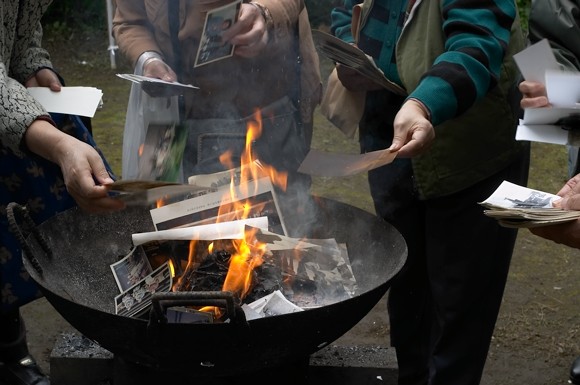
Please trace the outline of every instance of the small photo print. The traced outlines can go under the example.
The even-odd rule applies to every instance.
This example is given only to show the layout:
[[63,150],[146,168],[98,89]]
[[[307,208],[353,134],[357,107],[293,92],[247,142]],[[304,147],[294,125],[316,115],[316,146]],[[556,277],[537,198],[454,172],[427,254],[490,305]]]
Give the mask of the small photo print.
[[138,165],[139,169],[137,179],[144,180],[152,180],[170,182],[178,182],[180,177],[180,171],[187,138],[187,130],[181,125],[175,123],[169,124],[155,124],[151,123],[148,127],[144,143],[141,146]]
[[115,308],[116,314],[131,317],[137,317],[141,315],[151,307],[151,299],[154,293],[159,292],[167,292],[171,291],[172,283],[171,271],[168,263],[165,263],[134,285],[115,297]]
[[241,0],[229,4],[215,9],[207,13],[203,33],[200,39],[200,43],[196,58],[195,67],[199,66],[232,56],[234,51],[235,46],[223,41],[222,35],[223,31],[229,29],[237,20],[241,5]]
[[133,248],[125,257],[117,262],[110,265],[118,287],[120,292],[124,292],[150,274],[153,270],[142,247],[138,246]]

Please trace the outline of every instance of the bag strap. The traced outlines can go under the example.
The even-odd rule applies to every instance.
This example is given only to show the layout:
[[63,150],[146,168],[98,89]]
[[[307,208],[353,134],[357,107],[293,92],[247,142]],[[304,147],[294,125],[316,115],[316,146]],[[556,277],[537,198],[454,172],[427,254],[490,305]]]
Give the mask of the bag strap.
[[[168,0],[168,15],[169,29],[172,46],[174,60],[171,66],[177,76],[177,81],[181,82],[183,74],[182,69],[181,50],[178,37],[179,28],[180,24],[179,19],[179,8],[180,0]],[[184,95],[178,95],[178,109],[180,121],[184,121],[185,110]]]
[[179,1],[177,0],[167,1],[168,7],[168,15],[169,29],[172,46],[173,54],[174,61],[171,65],[175,72],[177,76],[177,80],[182,81],[181,55],[181,51],[178,38],[179,26]]

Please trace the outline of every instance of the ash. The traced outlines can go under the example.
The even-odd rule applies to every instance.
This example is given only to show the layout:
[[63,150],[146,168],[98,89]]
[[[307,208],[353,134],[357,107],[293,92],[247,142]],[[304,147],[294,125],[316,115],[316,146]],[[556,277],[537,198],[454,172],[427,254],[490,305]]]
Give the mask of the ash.
[[61,338],[55,346],[53,353],[59,356],[82,358],[88,357],[89,358],[111,358],[111,353],[89,338],[73,333],[63,333]]

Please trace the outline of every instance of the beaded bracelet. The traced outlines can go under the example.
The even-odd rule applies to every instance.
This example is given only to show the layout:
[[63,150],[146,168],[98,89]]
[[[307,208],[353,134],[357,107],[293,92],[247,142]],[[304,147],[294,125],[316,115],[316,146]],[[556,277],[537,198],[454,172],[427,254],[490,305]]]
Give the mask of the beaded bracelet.
[[270,12],[268,8],[260,3],[252,1],[248,3],[259,9],[260,12],[266,23],[266,27],[268,32],[271,33],[274,27],[274,21]]

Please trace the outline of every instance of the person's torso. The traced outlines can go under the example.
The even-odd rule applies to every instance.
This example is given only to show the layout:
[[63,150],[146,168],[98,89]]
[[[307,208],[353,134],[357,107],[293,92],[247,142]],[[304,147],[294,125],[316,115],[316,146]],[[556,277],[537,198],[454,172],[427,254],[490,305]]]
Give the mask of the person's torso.
[[199,91],[189,95],[189,116],[197,118],[246,116],[252,114],[257,109],[294,92],[299,92],[297,67],[296,36],[278,37],[258,57],[250,59],[233,56],[198,66],[195,66],[207,12],[232,2],[227,0],[180,1],[178,18],[179,22],[178,34],[179,64],[175,63],[176,57],[172,49],[174,37],[170,34],[167,2],[160,0],[146,0],[146,9],[149,20],[156,26],[155,36],[169,64],[177,68],[181,76],[180,81],[199,87]]

